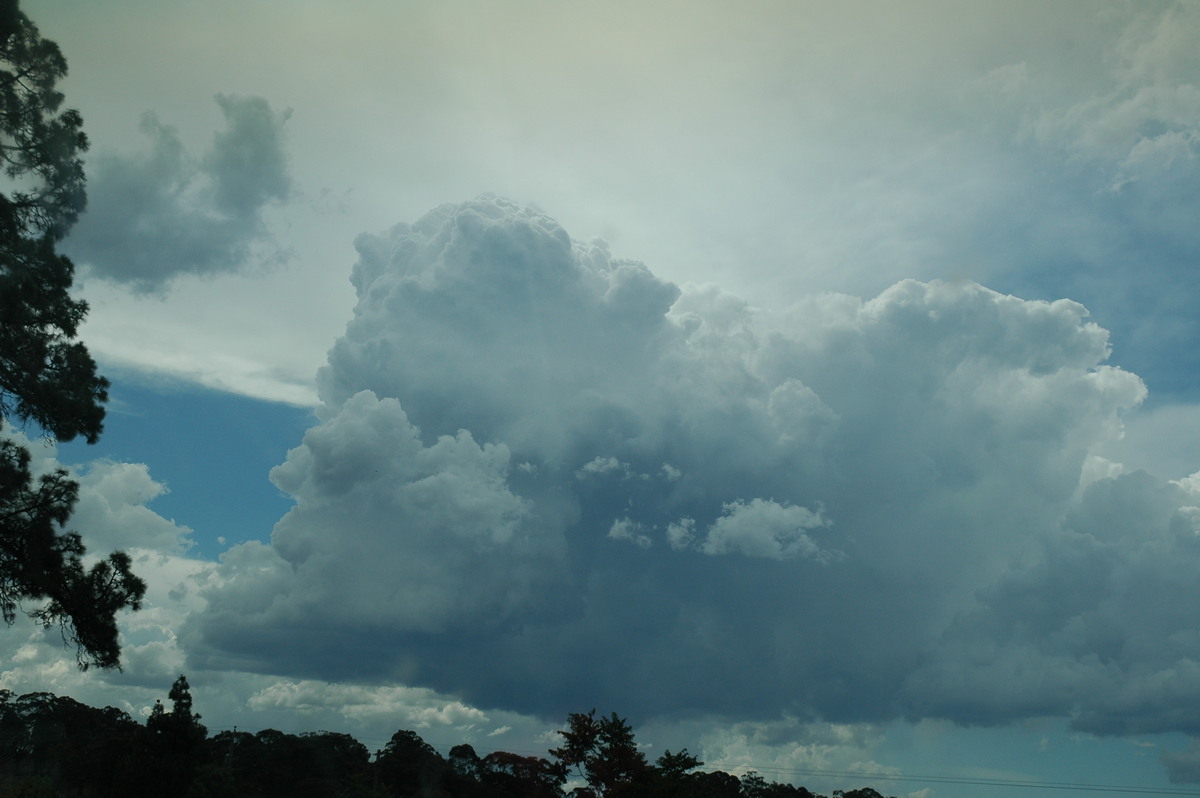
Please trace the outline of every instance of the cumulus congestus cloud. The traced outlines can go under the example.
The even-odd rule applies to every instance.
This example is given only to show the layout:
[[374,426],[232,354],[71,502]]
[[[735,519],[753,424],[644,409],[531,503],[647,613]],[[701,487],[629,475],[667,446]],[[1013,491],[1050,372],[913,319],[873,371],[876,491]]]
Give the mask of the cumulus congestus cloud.
[[1051,713],[1093,730],[1189,728],[1177,698],[1198,693],[1194,568],[1200,492],[1192,481],[1163,484],[1092,457],[1093,447],[1120,434],[1120,415],[1146,395],[1139,378],[1108,364],[1109,338],[1077,302],[1028,302],[972,284],[900,282],[867,302],[839,294],[809,297],[789,313],[767,316],[713,287],[665,284],[640,263],[613,258],[601,242],[578,242],[536,209],[485,196],[357,240],[356,312],[320,374],[321,420],[271,476],[297,503],[276,527],[270,545],[245,544],[226,553],[205,613],[194,616],[182,635],[194,667],[230,664],[301,678],[401,680],[452,692],[474,703],[556,715],[585,706],[611,706],[638,717],[696,712],[854,720],[931,716],[984,724]]
[[67,252],[94,275],[125,284],[142,293],[162,291],[172,279],[181,274],[210,275],[236,271],[253,262],[276,260],[283,256],[272,243],[262,216],[268,205],[285,201],[292,192],[282,129],[291,112],[276,112],[263,97],[216,95],[227,127],[214,136],[210,150],[197,159],[190,154],[176,131],[148,112],[139,126],[149,145],[147,150],[133,155],[104,154],[96,158],[88,186],[89,206],[66,243]]

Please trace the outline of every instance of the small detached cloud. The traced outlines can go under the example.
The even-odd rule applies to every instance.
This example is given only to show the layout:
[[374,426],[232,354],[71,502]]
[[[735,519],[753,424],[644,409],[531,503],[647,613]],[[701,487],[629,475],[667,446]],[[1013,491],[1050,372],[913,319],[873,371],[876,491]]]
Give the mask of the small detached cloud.
[[271,477],[297,504],[276,526],[271,543],[234,546],[203,593],[208,605],[180,630],[191,668],[237,667],[308,680],[401,681],[458,696],[467,703],[555,717],[583,706],[613,706],[637,719],[696,714],[766,720],[781,714],[843,725],[929,717],[982,725],[1055,715],[1099,734],[1200,730],[1185,710],[1200,694],[1196,565],[1199,478],[1167,482],[1100,462],[1095,450],[1122,434],[1122,416],[1147,393],[1138,377],[1108,364],[1109,337],[1075,301],[1027,301],[968,283],[902,281],[870,300],[820,295],[791,313],[768,316],[714,287],[678,287],[659,280],[642,264],[614,259],[602,243],[574,241],[541,211],[487,195],[358,240],[357,311],[320,374],[321,420]]
[[652,544],[651,539],[647,536],[639,523],[628,518],[623,518],[614,522],[608,533],[608,537],[617,540],[627,540],[642,548],[649,548]]
[[178,274],[209,275],[232,272],[285,257],[272,242],[263,217],[266,207],[288,200],[292,190],[285,147],[284,125],[291,113],[275,111],[263,97],[216,95],[227,127],[215,135],[210,150],[198,159],[190,155],[176,131],[149,112],[141,121],[141,130],[149,145],[145,151],[132,155],[106,154],[95,159],[88,186],[89,206],[65,244],[66,252],[94,276],[125,284],[142,293],[162,292]]
[[834,555],[821,549],[807,533],[812,529],[827,526],[828,522],[819,515],[803,507],[785,506],[773,501],[756,498],[749,502],[737,501],[725,505],[722,514],[710,528],[702,549],[705,553],[715,555],[737,553],[747,556],[782,560],[800,556],[828,559]]

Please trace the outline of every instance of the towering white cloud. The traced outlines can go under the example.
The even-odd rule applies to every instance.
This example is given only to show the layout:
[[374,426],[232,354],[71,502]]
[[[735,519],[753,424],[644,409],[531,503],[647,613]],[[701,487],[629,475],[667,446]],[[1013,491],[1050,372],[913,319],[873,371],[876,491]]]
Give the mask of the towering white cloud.
[[535,209],[484,196],[359,240],[354,279],[359,306],[320,375],[321,422],[271,475],[298,503],[276,527],[271,544],[237,546],[226,555],[207,607],[183,632],[193,667],[230,664],[297,677],[404,680],[457,694],[476,704],[554,714],[596,704],[641,716],[697,711],[768,717],[780,712],[842,722],[925,716],[988,724],[1051,713],[1096,731],[1193,729],[1178,709],[1200,660],[1191,643],[1196,589],[1188,583],[1200,514],[1192,480],[1168,485],[1096,460],[1092,450],[1120,434],[1120,415],[1146,395],[1140,379],[1109,364],[1108,337],[1074,301],[1028,302],[969,283],[900,283],[868,301],[833,295],[811,298],[789,315],[764,315],[719,289],[665,284],[639,263],[614,259],[601,242],[579,243]]

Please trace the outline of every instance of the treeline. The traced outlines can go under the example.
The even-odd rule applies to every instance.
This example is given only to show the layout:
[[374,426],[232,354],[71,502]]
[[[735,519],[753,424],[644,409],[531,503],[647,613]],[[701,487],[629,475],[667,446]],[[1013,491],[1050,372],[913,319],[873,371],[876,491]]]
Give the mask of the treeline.
[[[144,725],[114,707],[98,709],[44,692],[16,696],[0,689],[0,798],[107,797],[264,798],[632,798],[825,798],[802,787],[770,782],[753,772],[740,777],[725,772],[700,770],[702,763],[686,751],[666,752],[651,764],[636,744],[631,727],[618,715],[571,714],[562,733],[563,745],[542,758],[499,751],[480,756],[469,744],[456,745],[445,758],[411,730],[399,730],[373,757],[367,747],[349,735],[324,731],[293,735],[270,729],[258,732],[224,731],[210,737],[193,709],[188,681],[182,675],[169,691],[170,711],[158,701]],[[842,798],[885,798],[871,788],[833,792]]]

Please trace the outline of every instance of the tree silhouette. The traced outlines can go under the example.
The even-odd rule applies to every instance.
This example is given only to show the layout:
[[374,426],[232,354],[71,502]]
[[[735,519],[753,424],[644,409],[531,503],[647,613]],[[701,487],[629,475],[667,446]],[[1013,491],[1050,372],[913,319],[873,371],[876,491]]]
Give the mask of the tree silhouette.
[[374,764],[379,782],[391,795],[403,798],[410,796],[439,795],[443,783],[452,773],[449,764],[415,732],[408,730],[398,730],[383,749],[377,752]]
[[[664,753],[650,766],[635,744],[631,727],[617,715],[596,718],[594,712],[569,716],[561,747],[550,752],[554,760],[496,750],[481,758],[470,744],[455,745],[445,760],[414,731],[398,730],[372,763],[366,747],[349,735],[324,731],[290,734],[269,728],[255,733],[233,730],[208,738],[193,709],[190,687],[182,675],[171,688],[169,711],[158,701],[144,728],[123,712],[110,707],[100,710],[44,692],[17,697],[0,688],[0,795],[42,796],[75,795],[121,798],[157,798],[164,795],[200,798],[291,798],[295,796],[334,796],[348,798],[564,798],[563,786],[570,766],[589,784],[566,793],[573,798],[602,795],[626,798],[826,798],[802,788],[768,781],[752,771],[741,778],[722,771],[695,771],[702,763],[686,751]],[[870,787],[833,792],[834,798],[886,798]]]
[[[9,794],[22,794],[19,789],[31,788],[36,795],[36,785],[46,786],[47,795],[69,794],[136,795],[140,778],[131,756],[142,728],[124,712],[111,707],[95,709],[69,698],[43,693],[33,693],[14,698],[8,690],[0,690],[0,783],[23,785]],[[57,783],[61,789],[51,789]]]
[[148,780],[162,794],[182,794],[200,762],[200,756],[208,731],[200,722],[200,716],[192,712],[192,700],[188,680],[182,675],[174,681],[168,696],[172,703],[171,711],[166,711],[161,701],[156,701],[146,724],[147,746],[147,772],[153,777]]
[[560,788],[566,778],[565,769],[560,765],[539,757],[521,755],[500,751],[490,753],[482,759],[483,782],[488,788],[487,793],[496,798],[558,798],[561,794]]
[[613,797],[634,794],[634,785],[645,779],[648,773],[646,758],[636,745],[632,728],[614,712],[608,717],[596,718],[594,709],[587,714],[573,713],[568,716],[568,728],[560,731],[565,745],[549,751],[567,771],[574,767],[587,783],[589,788],[576,788],[575,793],[582,798],[597,796]]
[[[84,345],[74,339],[88,305],[69,296],[74,266],[54,249],[84,208],[85,196],[81,154],[88,146],[77,111],[59,111],[64,97],[55,87],[68,68],[56,44],[45,40],[14,0],[0,0],[0,164],[8,193],[0,192],[0,429],[12,423],[35,427],[45,436],[68,442],[78,436],[94,444],[102,430],[108,382],[96,373],[96,365]],[[23,600],[45,602],[28,614],[47,627],[58,623],[66,640],[75,644],[80,666],[118,667],[120,653],[115,615],[122,608],[138,609],[146,584],[131,573],[129,557],[119,552],[85,570],[81,560],[85,549],[78,534],[61,531],[76,502],[79,487],[62,468],[34,478],[29,451],[8,437],[0,439],[0,614],[11,625]]]

